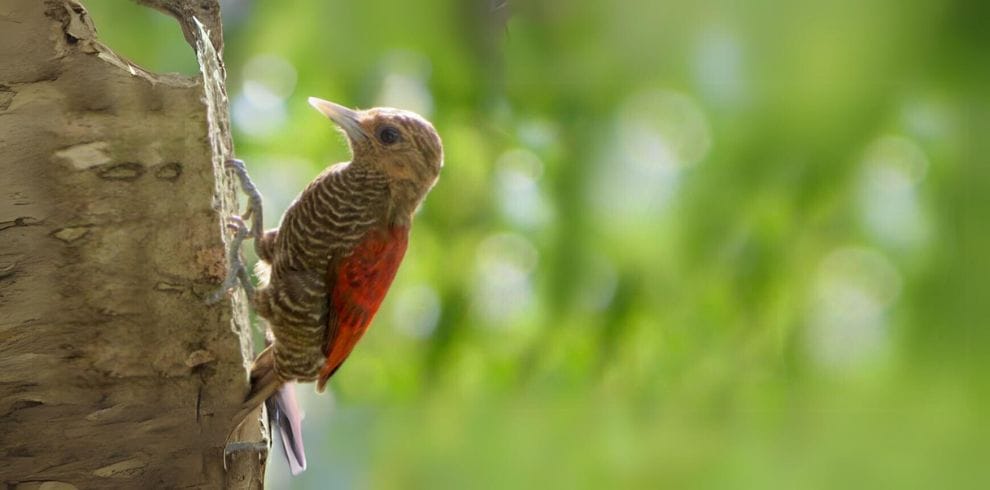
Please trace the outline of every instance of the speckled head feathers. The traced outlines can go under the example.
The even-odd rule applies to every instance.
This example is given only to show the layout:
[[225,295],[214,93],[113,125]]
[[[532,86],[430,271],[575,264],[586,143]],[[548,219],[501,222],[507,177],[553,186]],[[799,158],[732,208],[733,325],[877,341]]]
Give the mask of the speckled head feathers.
[[366,110],[353,110],[322,99],[311,97],[308,102],[320,112],[336,123],[347,136],[353,155],[352,164],[374,168],[388,175],[392,185],[394,198],[406,201],[410,212],[418,205],[436,182],[443,164],[443,153],[441,139],[431,123],[414,112],[391,108],[374,108]]

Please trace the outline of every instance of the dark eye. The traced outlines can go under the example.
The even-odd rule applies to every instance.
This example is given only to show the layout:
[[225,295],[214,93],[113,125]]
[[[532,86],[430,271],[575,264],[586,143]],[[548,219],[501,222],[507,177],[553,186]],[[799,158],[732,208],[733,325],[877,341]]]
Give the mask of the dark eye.
[[378,130],[378,138],[383,144],[388,145],[393,144],[397,142],[401,139],[401,135],[398,129],[392,126],[385,126]]

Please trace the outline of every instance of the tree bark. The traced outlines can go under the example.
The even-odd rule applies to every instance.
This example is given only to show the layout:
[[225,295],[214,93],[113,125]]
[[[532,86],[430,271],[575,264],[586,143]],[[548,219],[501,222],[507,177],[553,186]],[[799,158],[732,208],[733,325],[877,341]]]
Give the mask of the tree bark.
[[[3,0],[0,4],[0,484],[16,489],[125,488],[261,488],[266,454],[239,452],[224,464],[223,449],[233,416],[248,389],[245,366],[253,356],[243,294],[211,307],[204,300],[226,274],[224,218],[236,210],[232,176],[222,166],[231,151],[217,0],[139,0],[177,17],[201,64],[200,77],[152,74],[124,60],[96,40],[96,32],[83,7],[73,0]],[[262,426],[253,423],[240,430],[262,441]]]

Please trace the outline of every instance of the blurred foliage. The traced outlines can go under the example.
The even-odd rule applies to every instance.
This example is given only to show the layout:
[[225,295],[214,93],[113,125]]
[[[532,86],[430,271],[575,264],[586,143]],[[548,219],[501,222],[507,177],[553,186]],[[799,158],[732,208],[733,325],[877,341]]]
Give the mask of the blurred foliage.
[[[311,469],[291,481],[277,458],[270,478],[278,488],[986,488],[988,368],[990,245],[990,3],[946,0],[624,2],[459,0],[384,2],[232,0],[224,3],[226,49],[237,149],[266,195],[271,226],[301,187],[327,164],[349,158],[342,137],[304,101],[311,94],[356,107],[389,104],[420,111],[432,120],[444,138],[447,166],[417,219],[407,259],[371,331],[331,384],[332,395],[316,397],[303,385]],[[196,74],[194,58],[171,19],[119,0],[86,0],[106,43],[151,69]]]

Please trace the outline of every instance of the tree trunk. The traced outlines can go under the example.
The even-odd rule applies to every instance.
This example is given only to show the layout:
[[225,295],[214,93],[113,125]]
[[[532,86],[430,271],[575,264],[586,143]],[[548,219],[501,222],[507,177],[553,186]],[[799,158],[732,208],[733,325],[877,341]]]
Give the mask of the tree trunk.
[[[151,74],[123,60],[96,40],[95,30],[83,7],[72,0],[2,0],[0,7],[0,483],[7,488],[261,488],[265,454],[239,452],[224,464],[223,449],[233,415],[248,389],[245,364],[253,356],[243,294],[211,307],[204,300],[225,274],[224,218],[236,208],[231,176],[221,164],[231,151],[223,70],[219,7],[215,0],[145,0],[141,2],[177,16],[198,57],[202,75],[195,77]],[[260,424],[241,429],[262,441]]]

